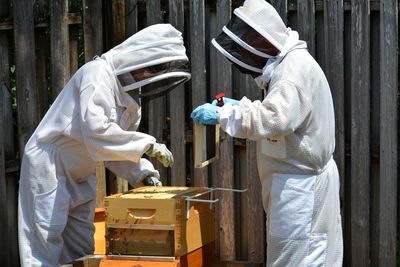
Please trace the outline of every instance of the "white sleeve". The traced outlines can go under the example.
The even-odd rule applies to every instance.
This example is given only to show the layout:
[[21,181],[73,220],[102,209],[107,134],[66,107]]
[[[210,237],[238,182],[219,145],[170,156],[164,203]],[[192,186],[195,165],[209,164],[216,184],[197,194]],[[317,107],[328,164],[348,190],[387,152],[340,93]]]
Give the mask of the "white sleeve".
[[142,180],[146,177],[150,175],[158,179],[160,178],[159,171],[155,170],[153,164],[145,158],[141,158],[139,162],[135,163],[130,161],[109,161],[105,162],[105,166],[117,176],[126,179],[134,188],[141,184]]
[[220,112],[219,121],[223,130],[232,136],[240,138],[246,138],[252,140],[259,140],[267,138],[271,138],[289,135],[299,128],[309,114],[311,110],[310,100],[304,96],[303,92],[293,84],[287,81],[281,81],[274,85],[266,97],[262,102],[257,100],[252,102],[245,97],[241,100],[239,106],[224,105]]
[[115,97],[111,89],[100,86],[96,87],[90,86],[81,91],[80,99],[80,123],[84,142],[90,154],[95,161],[120,161],[126,160],[135,162],[139,162],[141,157],[156,140],[153,136],[135,131],[125,131],[116,123],[111,120],[112,110],[116,105]]

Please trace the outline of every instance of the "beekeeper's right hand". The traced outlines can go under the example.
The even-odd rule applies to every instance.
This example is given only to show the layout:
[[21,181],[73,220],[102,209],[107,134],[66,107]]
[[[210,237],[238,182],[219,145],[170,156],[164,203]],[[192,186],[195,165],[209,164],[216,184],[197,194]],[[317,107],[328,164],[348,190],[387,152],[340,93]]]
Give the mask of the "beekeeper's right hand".
[[150,146],[150,148],[146,151],[146,155],[148,155],[150,157],[155,157],[158,161],[162,163],[164,167],[170,167],[173,165],[174,161],[173,156],[172,154],[164,144],[156,143],[155,143]]

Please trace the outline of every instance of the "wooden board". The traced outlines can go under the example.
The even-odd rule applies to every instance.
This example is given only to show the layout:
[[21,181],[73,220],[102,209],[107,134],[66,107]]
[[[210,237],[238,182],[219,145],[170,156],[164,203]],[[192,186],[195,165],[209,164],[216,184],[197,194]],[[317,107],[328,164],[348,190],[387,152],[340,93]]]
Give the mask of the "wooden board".
[[122,267],[126,266],[129,267],[135,266],[146,267],[202,267],[211,266],[215,260],[215,242],[211,242],[185,255],[178,257],[155,257],[145,256],[141,257],[137,256],[107,256],[101,255],[91,256],[87,256],[77,260],[71,265],[75,267],[82,266],[94,267],[103,266],[113,267],[111,266]]
[[[233,193],[227,192],[219,194],[221,200],[218,204],[218,209],[217,218],[219,243],[217,249],[219,252],[219,258],[222,260],[234,260],[236,257],[235,246],[236,248],[235,231],[235,213]],[[234,174],[233,157],[234,153],[232,137],[225,133],[221,133],[220,155],[220,159],[218,162],[217,172],[213,175],[218,187],[227,188],[234,188]],[[217,75],[216,79],[218,90],[225,93],[226,97],[232,97],[233,92],[232,75],[232,66],[226,58],[221,53],[217,53],[216,60],[212,63],[217,65]],[[217,34],[221,32],[224,25],[228,23],[231,17],[232,11],[232,0],[216,0]]]
[[378,238],[379,247],[377,252],[378,256],[378,261],[375,266],[395,266],[398,260],[396,248],[397,240],[395,233],[399,231],[397,230],[398,198],[397,192],[398,184],[398,84],[398,1],[394,0],[380,0],[380,7],[380,88],[381,92],[380,97],[380,115],[382,118],[380,121],[380,167],[379,192],[379,240]]
[[103,256],[106,252],[105,233],[105,212],[104,208],[96,208],[95,213],[94,221],[95,229],[95,233],[94,237],[95,243],[95,249],[94,254],[103,254]]
[[[168,93],[170,125],[170,141],[171,151],[174,156],[174,161],[180,164],[174,164],[171,168],[171,176],[170,183],[171,185],[184,186],[186,185],[186,150],[185,127],[185,105],[186,89],[185,91],[186,84],[181,84]],[[171,25],[184,34],[184,0],[169,0],[169,16],[168,20]]]
[[352,0],[351,25],[351,107],[351,180],[350,184],[351,192],[351,203],[345,202],[351,205],[351,214],[349,219],[351,223],[350,229],[351,243],[350,242],[352,256],[351,259],[351,266],[368,266],[370,261],[370,173],[370,72],[370,55],[369,51],[370,45],[369,1],[359,0]]
[[51,83],[52,93],[53,101],[61,91],[70,78],[70,61],[69,44],[68,11],[68,0],[61,0],[59,1],[52,1],[51,5],[51,69],[52,76]]
[[[191,111],[195,109],[198,106],[207,102],[206,95],[207,97],[207,78],[206,47],[210,46],[206,44],[205,11],[205,5],[204,0],[190,0],[190,13],[191,15],[189,19],[190,23],[190,51],[191,73],[192,74],[191,81],[192,86],[191,89],[192,102]],[[192,186],[208,186],[207,168],[203,169],[193,168],[193,177]],[[194,139],[198,138],[194,132]]]

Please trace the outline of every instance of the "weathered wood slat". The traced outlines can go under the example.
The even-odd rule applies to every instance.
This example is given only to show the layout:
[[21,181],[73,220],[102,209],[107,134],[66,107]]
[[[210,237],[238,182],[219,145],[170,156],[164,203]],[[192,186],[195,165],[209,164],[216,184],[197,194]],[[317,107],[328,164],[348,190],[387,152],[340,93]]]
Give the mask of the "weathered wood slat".
[[59,1],[52,1],[51,4],[51,71],[52,74],[51,85],[52,98],[55,99],[64,86],[68,81],[70,77],[70,69],[69,46],[68,17],[68,0],[61,0]]
[[18,51],[15,56],[17,96],[18,122],[19,136],[19,147],[20,151],[23,151],[25,145],[39,121],[38,103],[37,94],[36,83],[35,52],[34,45],[33,10],[32,1],[27,0],[23,1],[13,1],[14,33],[15,51]]
[[[163,138],[163,131],[166,125],[166,96],[162,96],[155,98],[148,100],[148,130],[150,135],[154,136],[159,143],[164,143]],[[146,2],[146,10],[147,26],[148,26],[162,22],[161,9],[161,4],[160,0],[151,0]],[[165,167],[154,158],[151,158],[151,160],[156,169],[160,171],[161,180],[164,185],[168,183],[167,171]]]
[[[326,65],[325,66],[325,71],[331,90],[334,104],[335,114],[336,145],[334,157],[338,167],[340,177],[341,187],[344,187],[345,163],[345,106],[344,77],[344,37],[343,33],[344,29],[344,19],[343,0],[336,0],[332,1],[325,1],[324,22],[325,27],[324,31],[325,39],[325,50],[324,52]],[[344,199],[344,190],[340,191],[342,201]]]
[[[185,88],[185,83],[175,88],[168,94],[170,119],[171,152],[173,153],[175,162],[176,162],[171,169],[171,185],[178,185],[182,186],[186,185],[186,151],[185,128],[185,99],[186,95]],[[182,33],[184,32],[184,0],[169,0],[169,23]]]
[[[9,34],[5,32],[0,32],[0,59],[1,57],[0,66],[0,85],[6,88],[5,94],[2,94],[3,100],[3,106],[0,106],[4,108],[3,111],[4,120],[2,126],[4,131],[3,134],[3,139],[4,157],[7,161],[15,158],[15,153],[13,127],[12,102],[12,97],[9,91],[10,89],[10,74],[9,51],[9,44],[10,46],[9,38]],[[9,10],[3,9],[0,14],[0,18],[1,17],[7,16]],[[9,1],[0,0],[0,6],[4,6]]]
[[[4,241],[0,243],[0,266],[11,266],[10,249],[9,242],[12,237],[12,233],[9,231],[8,218],[8,210],[15,207],[9,207],[7,201],[6,180],[6,168],[5,164],[6,158],[6,149],[7,143],[14,134],[10,130],[10,126],[12,130],[12,124],[6,119],[10,119],[7,115],[10,104],[10,98],[8,90],[10,86],[9,67],[9,47],[8,34],[0,31],[0,58],[2,59],[0,63],[0,203],[0,236],[2,236]],[[9,12],[7,7],[8,1],[2,0],[0,2],[1,11],[0,9],[0,18],[7,17]],[[10,121],[12,122],[12,116]]]
[[[219,237],[219,258],[222,260],[234,260],[236,256],[235,253],[236,242],[235,244],[234,197],[232,193],[223,193],[222,192],[218,210],[218,220],[219,230],[217,234]],[[222,131],[221,135],[220,156],[220,160],[218,163],[216,181],[219,187],[232,188],[234,187],[233,148],[233,139]],[[218,75],[217,79],[218,89],[224,92],[227,97],[232,97],[232,69],[226,58],[220,53],[218,53],[216,59],[217,71]],[[217,26],[217,31],[221,31],[223,26],[227,24],[231,16],[231,0],[218,0],[216,4]]]
[[[7,204],[6,185],[5,164],[4,141],[4,127],[0,127],[0,232],[1,236],[7,240],[9,238],[7,216],[7,211],[8,209]],[[0,84],[0,125],[4,125],[5,109],[5,95],[7,90],[3,84]],[[8,266],[8,242],[2,242],[0,245],[0,264],[3,266]]]
[[[199,105],[203,104],[207,101],[206,96],[207,92],[206,61],[206,49],[205,36],[206,32],[205,25],[205,5],[204,0],[190,0],[190,49],[191,75],[192,73],[191,81],[192,87],[191,85],[192,103],[191,110],[195,109]],[[208,186],[207,168],[194,168],[193,174],[194,186]]]
[[378,266],[395,266],[397,262],[396,236],[397,232],[397,208],[398,204],[397,200],[398,140],[398,52],[398,1],[394,0],[381,0],[380,5],[380,54],[381,58],[380,65],[380,80],[381,84],[380,107],[381,124],[380,141],[380,173],[379,196],[379,237]]
[[281,17],[285,24],[287,24],[287,18],[288,4],[287,0],[271,0],[271,5],[273,5]]
[[351,227],[350,231],[351,239],[351,266],[369,266],[370,253],[369,217],[370,201],[369,195],[370,189],[369,183],[370,171],[370,112],[370,75],[369,70],[370,66],[369,53],[370,30],[369,27],[369,2],[361,0],[352,0],[351,26],[352,30],[351,35],[351,104],[352,108],[351,113],[351,150],[352,154],[351,163],[351,180],[350,184],[351,192],[351,219]]
[[138,0],[125,0],[125,29],[126,37],[128,37],[132,35],[138,31]]
[[84,46],[85,62],[90,61],[96,55],[100,55],[103,51],[103,30],[102,1],[100,0],[84,0],[83,3],[83,20],[84,42]]
[[[242,194],[247,207],[241,213],[247,215],[243,216],[247,222],[247,231],[243,238],[247,238],[247,260],[253,262],[263,262],[265,259],[265,227],[264,210],[262,204],[262,198],[261,185],[258,172],[256,156],[257,148],[256,142],[246,140],[246,158],[245,165],[246,172],[245,176],[240,178],[246,181],[247,192]],[[247,75],[246,76],[244,84],[247,92],[247,96],[252,100],[262,100],[262,91],[259,89],[251,76]]]
[[297,0],[297,13],[299,14],[297,17],[297,23],[298,21],[297,29],[299,33],[300,39],[307,42],[308,49],[311,54],[315,57],[315,11],[314,0]]

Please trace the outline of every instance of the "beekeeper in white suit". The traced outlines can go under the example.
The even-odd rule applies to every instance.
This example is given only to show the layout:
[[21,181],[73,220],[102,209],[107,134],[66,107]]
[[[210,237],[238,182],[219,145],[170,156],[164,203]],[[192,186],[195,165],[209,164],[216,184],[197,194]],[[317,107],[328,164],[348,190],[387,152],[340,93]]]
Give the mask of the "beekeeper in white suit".
[[160,185],[158,172],[148,160],[141,157],[145,154],[156,158],[166,167],[173,165],[173,156],[165,145],[157,143],[154,137],[137,131],[141,116],[140,98],[161,94],[190,79],[186,66],[188,62],[181,33],[168,24],[158,24],[144,29],[111,50],[80,68],[60,93],[26,145],[22,162],[19,192],[19,207],[18,216],[20,257],[22,266],[58,266],[85,255],[93,253],[94,247],[93,235],[94,231],[93,221],[95,205],[96,185],[95,167],[98,162],[105,161],[107,167],[117,175],[126,179],[135,186],[142,184],[151,185]]
[[305,42],[299,40],[298,33],[287,28],[274,8],[264,0],[248,0],[240,7],[235,9],[231,21],[224,27],[222,33],[211,43],[242,72],[253,75],[259,87],[266,90],[266,95],[263,101],[251,101],[244,96],[240,101],[224,98],[224,107],[217,107],[216,103],[200,105],[192,113],[192,117],[195,121],[206,124],[220,123],[222,129],[232,136],[257,141],[257,161],[262,189],[263,204],[267,216],[267,266],[342,266],[342,256],[343,252],[339,192],[339,179],[337,167],[332,157],[335,147],[334,111],[329,85],[322,70],[309,53]]

